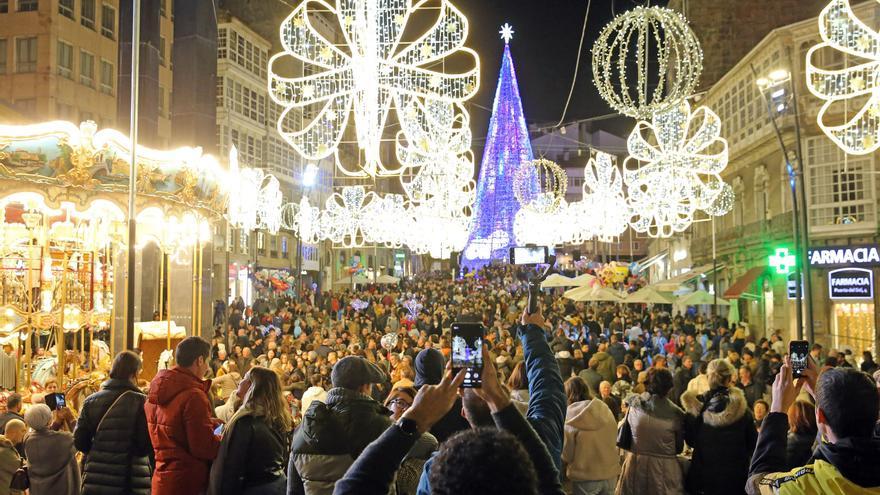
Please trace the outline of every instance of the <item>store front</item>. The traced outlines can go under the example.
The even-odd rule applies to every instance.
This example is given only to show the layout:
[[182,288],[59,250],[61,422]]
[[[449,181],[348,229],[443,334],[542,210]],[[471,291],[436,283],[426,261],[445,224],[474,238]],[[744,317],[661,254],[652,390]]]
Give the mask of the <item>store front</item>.
[[857,355],[863,351],[875,349],[876,337],[875,291],[874,285],[875,273],[880,265],[880,245],[833,246],[814,248],[809,251],[809,259],[814,281],[820,281],[819,286],[824,286],[824,290],[813,289],[814,308],[814,320],[821,320],[825,314],[828,318],[829,344],[836,349],[850,349]]

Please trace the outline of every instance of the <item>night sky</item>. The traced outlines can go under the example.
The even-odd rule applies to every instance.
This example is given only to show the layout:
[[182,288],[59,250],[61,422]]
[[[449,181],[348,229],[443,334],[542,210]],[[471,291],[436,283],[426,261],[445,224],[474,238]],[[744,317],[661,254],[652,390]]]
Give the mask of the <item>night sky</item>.
[[[505,22],[510,23],[515,31],[511,49],[526,117],[528,123],[559,122],[572,79],[580,36],[588,0],[547,0],[540,2],[533,0],[454,0],[454,4],[470,19],[470,33],[467,45],[479,52],[481,63],[481,87],[470,108],[476,151],[480,151],[488,125],[503,47],[498,31]],[[617,14],[645,3],[629,0],[592,0],[577,82],[565,121],[609,114],[611,110],[600,97],[592,82],[591,55],[590,50],[601,29],[612,19],[612,7]],[[632,127],[632,119],[621,118],[599,124],[612,130]],[[651,5],[667,3],[654,1]]]

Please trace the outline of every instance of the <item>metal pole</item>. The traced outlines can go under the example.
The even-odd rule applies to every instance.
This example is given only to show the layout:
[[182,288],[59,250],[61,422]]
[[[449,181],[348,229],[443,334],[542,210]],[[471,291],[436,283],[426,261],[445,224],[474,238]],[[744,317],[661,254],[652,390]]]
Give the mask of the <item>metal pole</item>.
[[711,216],[712,234],[712,248],[713,270],[713,306],[712,311],[713,319],[717,316],[718,294],[717,274],[718,270],[717,266],[716,245],[716,240],[715,217]]
[[137,182],[137,158],[139,78],[140,15],[141,0],[133,0],[132,13],[131,90],[130,113],[131,162],[128,197],[128,236],[127,240],[128,248],[126,286],[126,324],[125,345],[126,349],[134,349],[135,273],[135,247],[136,241],[135,202]]
[[[809,342],[814,342],[814,329],[812,301],[812,288],[809,259],[808,255],[810,242],[808,216],[808,205],[805,191],[806,181],[806,168],[803,155],[799,109],[799,105],[797,93],[797,84],[794,79],[790,79],[794,111],[797,160],[796,181],[799,175],[799,194],[801,203],[800,214],[802,228],[801,237],[802,235],[801,250],[797,253],[802,268],[803,278],[803,285],[806,316],[805,337]],[[791,67],[793,67],[790,46],[788,52]]]

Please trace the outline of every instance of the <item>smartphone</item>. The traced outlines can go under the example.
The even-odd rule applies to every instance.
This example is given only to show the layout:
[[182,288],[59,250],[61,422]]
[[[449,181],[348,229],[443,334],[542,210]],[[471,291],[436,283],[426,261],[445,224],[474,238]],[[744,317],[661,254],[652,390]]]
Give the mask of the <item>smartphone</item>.
[[804,340],[796,340],[789,343],[789,352],[793,378],[801,378],[803,370],[807,369],[809,356],[809,342]]
[[454,376],[462,369],[467,369],[462,388],[481,388],[482,384],[481,376],[483,367],[482,349],[484,330],[482,323],[474,323],[454,322],[451,329],[452,337],[452,370]]
[[66,407],[66,401],[65,397],[63,393],[53,393],[45,395],[45,402],[48,407],[53,410],[59,410]]
[[224,425],[225,424],[221,423],[213,430],[213,434],[216,436],[221,436],[223,429]]
[[548,246],[525,246],[523,247],[511,247],[509,250],[510,263],[516,265],[525,265],[550,264],[550,254]]

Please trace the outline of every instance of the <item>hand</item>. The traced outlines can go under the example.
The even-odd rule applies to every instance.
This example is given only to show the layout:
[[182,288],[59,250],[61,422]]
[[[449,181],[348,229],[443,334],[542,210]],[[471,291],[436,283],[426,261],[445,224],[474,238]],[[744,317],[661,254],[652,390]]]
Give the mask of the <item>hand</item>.
[[524,308],[521,320],[521,325],[535,325],[543,329],[546,323],[542,315],[541,307],[539,303],[536,313],[532,314],[528,314],[528,305]]
[[774,412],[787,413],[788,408],[794,403],[796,399],[804,380],[798,380],[797,385],[793,382],[791,365],[789,356],[785,356],[783,364],[774,381],[772,389],[772,396],[770,412]]
[[801,372],[802,377],[800,380],[806,387],[807,392],[810,394],[814,401],[817,399],[815,391],[816,391],[819,372],[815,362],[812,357],[808,355],[807,358],[807,368]]
[[412,406],[403,414],[403,418],[415,420],[420,434],[426,432],[450,410],[455,403],[457,389],[464,382],[466,370],[462,368],[453,378],[451,370],[451,359],[447,364],[444,374],[444,377],[438,385],[423,385],[414,399]]
[[510,399],[509,395],[499,383],[496,369],[492,361],[486,346],[482,345],[483,360],[482,381],[482,387],[471,389],[488,404],[492,413],[496,413],[505,408],[510,404]]

